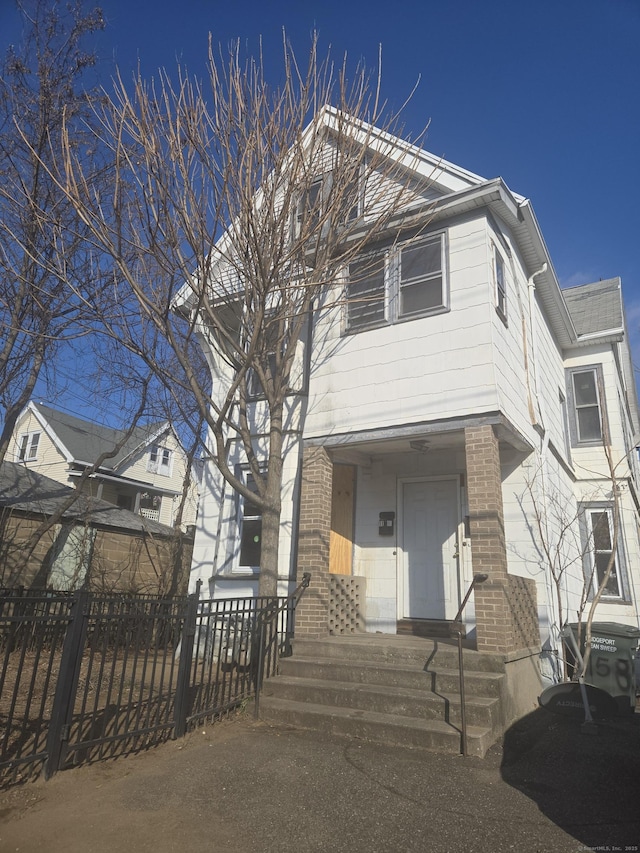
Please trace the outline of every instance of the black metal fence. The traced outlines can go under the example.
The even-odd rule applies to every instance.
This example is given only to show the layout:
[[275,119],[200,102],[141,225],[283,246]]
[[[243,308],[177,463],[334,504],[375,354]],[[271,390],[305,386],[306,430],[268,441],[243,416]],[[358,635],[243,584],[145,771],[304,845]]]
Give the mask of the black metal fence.
[[262,679],[276,673],[278,656],[288,653],[295,605],[308,583],[308,577],[288,598],[251,598],[199,601],[199,591],[187,598],[160,599],[149,596],[95,595],[83,591],[73,594],[0,589],[0,786],[27,779],[44,771],[47,779],[59,769],[135,751],[186,733],[190,728],[236,707],[252,697],[258,699]]

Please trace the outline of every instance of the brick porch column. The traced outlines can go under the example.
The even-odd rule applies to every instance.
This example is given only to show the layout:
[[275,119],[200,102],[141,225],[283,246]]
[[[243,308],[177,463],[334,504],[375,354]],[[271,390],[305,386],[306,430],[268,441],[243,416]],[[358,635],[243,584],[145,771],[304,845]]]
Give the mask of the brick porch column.
[[298,553],[297,578],[299,582],[304,572],[311,572],[311,583],[296,609],[296,636],[318,637],[328,634],[329,592],[329,557],[333,464],[325,449],[321,447],[307,447],[303,454]]
[[516,649],[513,628],[513,615],[509,604],[507,562],[498,439],[491,425],[465,428],[467,484],[471,541],[474,573],[487,573],[490,579],[475,588],[475,602],[477,641],[478,650],[497,653],[507,653]]

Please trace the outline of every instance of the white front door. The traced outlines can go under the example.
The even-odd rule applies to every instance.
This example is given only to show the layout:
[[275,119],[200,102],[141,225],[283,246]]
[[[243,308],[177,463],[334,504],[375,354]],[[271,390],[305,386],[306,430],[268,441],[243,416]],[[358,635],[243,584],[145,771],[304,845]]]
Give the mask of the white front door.
[[459,522],[458,478],[443,479],[404,483],[402,492],[403,506],[403,618],[447,620],[455,617],[459,603],[458,575],[457,534]]

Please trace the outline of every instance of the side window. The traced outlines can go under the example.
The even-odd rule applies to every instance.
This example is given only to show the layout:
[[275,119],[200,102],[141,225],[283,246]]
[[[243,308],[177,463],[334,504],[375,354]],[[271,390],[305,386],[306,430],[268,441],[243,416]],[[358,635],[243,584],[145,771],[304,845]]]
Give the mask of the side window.
[[507,300],[506,277],[506,269],[504,259],[494,243],[493,245],[493,269],[495,293],[495,299],[496,309],[503,320],[507,320]]
[[40,436],[40,431],[23,434],[20,438],[18,453],[18,461],[33,461],[37,459]]
[[[262,510],[252,501],[240,496],[239,505],[240,549],[240,568],[244,570],[254,570],[259,569],[261,561],[262,517]],[[245,482],[252,492],[257,493],[257,487],[253,475],[246,473]]]
[[610,561],[613,554],[613,563],[611,572],[603,592],[603,596],[610,599],[622,599],[624,590],[623,575],[623,564],[620,547],[613,553],[613,512],[611,507],[604,505],[592,506],[586,505],[584,509],[584,516],[583,533],[585,552],[585,572],[590,596],[593,596],[603,580]]
[[570,423],[572,446],[600,444],[603,437],[603,403],[601,399],[602,377],[601,367],[597,365],[582,368],[578,368],[568,371],[567,380],[567,387],[570,404]]

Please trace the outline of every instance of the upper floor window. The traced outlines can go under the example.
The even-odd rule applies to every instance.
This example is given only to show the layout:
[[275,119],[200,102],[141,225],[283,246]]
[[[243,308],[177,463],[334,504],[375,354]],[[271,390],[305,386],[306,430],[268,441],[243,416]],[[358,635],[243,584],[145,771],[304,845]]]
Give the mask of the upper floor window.
[[150,472],[162,474],[167,476],[171,474],[172,458],[172,453],[170,449],[162,446],[154,445],[150,448],[149,460],[147,468]]
[[572,403],[571,410],[572,417],[571,424],[572,439],[574,444],[592,444],[601,442],[603,437],[602,426],[602,402],[600,398],[601,376],[601,369],[598,365],[593,367],[574,369],[569,372],[568,388]]
[[504,321],[507,317],[507,301],[506,278],[505,262],[494,243],[493,248],[493,266],[495,290],[495,297],[496,309]]
[[303,231],[313,231],[318,224],[321,215],[323,190],[327,179],[323,176],[319,176],[314,179],[306,190],[300,194],[296,205],[295,218],[295,230],[296,236],[300,235]]
[[312,238],[319,235],[315,233],[322,220],[322,231],[329,227],[330,221],[335,226],[345,225],[357,219],[361,212],[362,202],[362,184],[359,166],[350,167],[345,164],[344,168],[339,168],[337,173],[330,170],[313,178],[310,184],[299,195],[295,206],[294,225],[294,235]]
[[20,438],[18,453],[18,461],[33,461],[37,459],[38,450],[40,438],[40,432],[38,431],[23,434]]
[[388,249],[374,251],[349,264],[349,281],[346,288],[347,314],[347,329],[353,330],[390,323],[447,310],[446,266],[445,259],[445,234],[443,232],[423,238],[418,238]]

